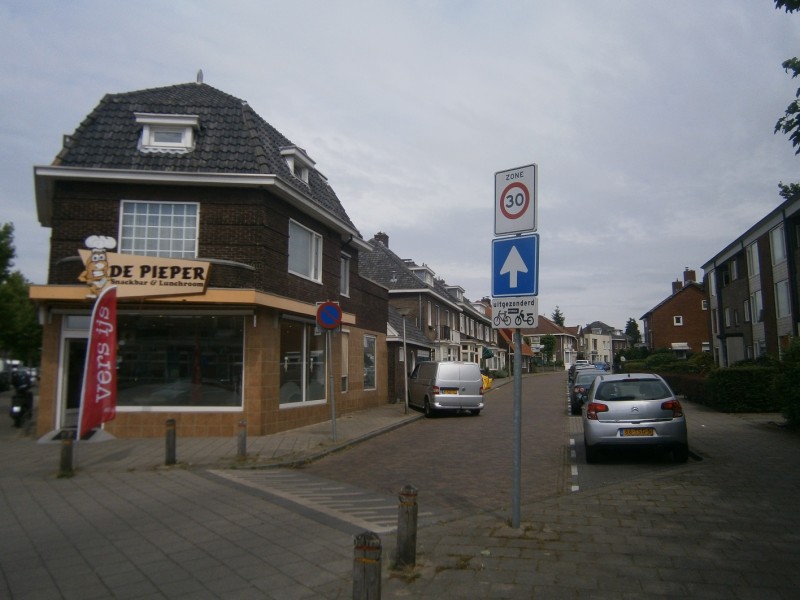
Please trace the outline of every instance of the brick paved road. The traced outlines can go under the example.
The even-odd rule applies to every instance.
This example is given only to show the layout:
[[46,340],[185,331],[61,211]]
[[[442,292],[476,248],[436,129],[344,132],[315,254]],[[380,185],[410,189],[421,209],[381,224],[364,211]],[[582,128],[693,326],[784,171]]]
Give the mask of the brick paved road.
[[[427,503],[460,514],[474,513],[476,509],[509,513],[511,500],[513,436],[512,425],[513,385],[509,383],[493,390],[487,395],[486,407],[479,417],[450,415],[422,420],[311,464],[305,468],[308,472],[384,493],[396,493],[407,483],[419,489],[419,505],[424,508]],[[565,398],[565,373],[558,372],[523,379],[522,503],[566,493],[570,485],[569,437]]]

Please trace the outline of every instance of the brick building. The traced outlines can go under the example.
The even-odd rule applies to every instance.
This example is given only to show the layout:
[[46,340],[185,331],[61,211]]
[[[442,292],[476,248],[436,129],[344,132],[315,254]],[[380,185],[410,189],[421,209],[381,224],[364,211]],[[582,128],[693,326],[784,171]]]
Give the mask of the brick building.
[[672,294],[641,317],[644,325],[643,341],[650,350],[671,349],[677,356],[685,357],[692,353],[710,351],[711,336],[707,294],[704,286],[696,282],[695,271],[687,268],[683,274],[683,281],[677,280],[672,283]]
[[[104,426],[109,433],[123,437],[163,435],[165,419],[175,418],[179,435],[233,435],[243,419],[250,434],[265,434],[330,419],[332,399],[339,414],[384,403],[387,395],[386,350],[388,291],[358,273],[359,253],[371,251],[310,155],[263,120],[247,103],[200,82],[105,96],[71,136],[67,136],[53,164],[34,168],[38,217],[43,226],[52,228],[48,284],[30,288],[44,324],[40,395],[37,428],[40,434],[76,426],[92,299],[87,297],[88,256],[108,256],[108,282],[118,284],[118,397],[116,418]],[[316,306],[326,300],[340,303],[343,328],[333,334],[329,349],[324,335],[315,335]],[[203,282],[180,281],[181,276],[203,267]],[[86,248],[87,240],[113,240],[108,248]]]

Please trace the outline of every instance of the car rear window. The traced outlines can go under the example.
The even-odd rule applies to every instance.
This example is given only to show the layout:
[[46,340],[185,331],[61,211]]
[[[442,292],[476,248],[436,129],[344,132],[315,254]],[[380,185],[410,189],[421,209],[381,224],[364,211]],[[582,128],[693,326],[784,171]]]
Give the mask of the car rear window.
[[632,379],[615,381],[603,382],[598,385],[595,395],[595,399],[607,401],[624,400],[641,400],[658,399],[670,397],[671,393],[665,384],[658,380],[649,379],[645,380],[633,380]]

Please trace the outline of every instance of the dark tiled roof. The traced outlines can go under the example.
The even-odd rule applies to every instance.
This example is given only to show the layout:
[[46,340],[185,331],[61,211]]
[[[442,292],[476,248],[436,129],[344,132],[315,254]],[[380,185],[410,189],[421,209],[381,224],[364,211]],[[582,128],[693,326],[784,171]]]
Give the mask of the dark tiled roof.
[[409,268],[408,263],[398,256],[382,243],[374,238],[367,241],[373,248],[374,252],[363,252],[359,254],[359,270],[361,275],[384,286],[391,290],[418,290],[424,288],[433,290],[433,286],[428,286],[416,275]]
[[[406,343],[411,345],[422,346],[428,348],[434,348],[434,345],[414,323],[415,319],[407,319],[405,324],[406,336]],[[402,337],[403,329],[403,317],[391,304],[389,305],[388,320],[389,325]]]
[[[347,224],[353,226],[338,198],[323,176],[311,168],[308,184],[294,176],[280,153],[280,149],[294,144],[258,115],[246,102],[205,84],[189,83],[125,93],[106,95],[67,141],[53,164],[68,167],[199,173],[222,173],[275,175],[292,187],[305,194]],[[194,150],[185,154],[150,152],[146,153],[137,150],[142,127],[135,119],[136,112],[157,114],[198,115],[199,123]]]

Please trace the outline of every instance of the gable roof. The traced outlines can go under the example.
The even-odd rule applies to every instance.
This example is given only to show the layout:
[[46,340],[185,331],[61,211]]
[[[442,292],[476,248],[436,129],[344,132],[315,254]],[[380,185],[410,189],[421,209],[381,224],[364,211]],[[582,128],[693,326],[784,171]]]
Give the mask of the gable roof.
[[[273,184],[278,194],[296,197],[300,204],[307,203],[306,209],[321,210],[357,238],[361,237],[326,178],[313,168],[309,170],[308,183],[293,175],[280,150],[291,147],[305,153],[257,114],[246,102],[203,83],[188,83],[124,93],[106,95],[71,135],[65,137],[63,147],[50,167],[36,169],[40,221],[48,227],[49,221],[47,180],[51,178],[136,180],[146,184],[148,174],[152,182],[188,184],[195,179],[198,185],[261,186]],[[185,153],[141,152],[138,147],[142,128],[134,113],[148,113],[162,115],[191,115],[199,117],[194,150]]]
[[706,295],[704,286],[696,282],[691,281],[684,284],[682,288],[669,296],[641,316],[640,319],[643,320],[661,308],[672,302],[676,297],[688,290],[692,290],[695,292],[699,292],[702,296]]

